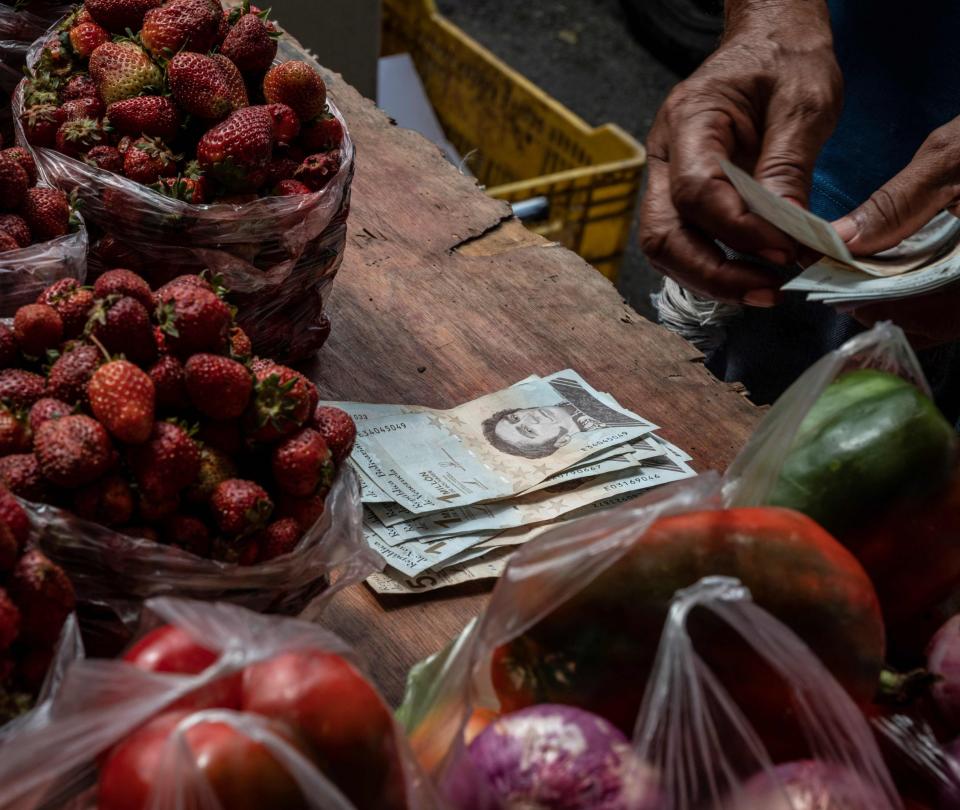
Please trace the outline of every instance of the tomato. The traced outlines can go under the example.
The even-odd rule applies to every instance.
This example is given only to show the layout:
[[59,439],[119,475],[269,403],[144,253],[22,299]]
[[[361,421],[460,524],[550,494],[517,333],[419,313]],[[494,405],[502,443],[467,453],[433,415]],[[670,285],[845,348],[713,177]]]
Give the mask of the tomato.
[[[179,723],[190,716],[190,712],[176,711],[161,715],[131,734],[111,751],[100,770],[98,784],[98,810],[146,810],[152,806],[152,797],[157,785],[173,782],[186,789],[192,800],[187,801],[188,806],[204,806],[202,796],[211,789],[224,810],[264,810],[268,808],[299,810],[308,806],[294,779],[263,744],[256,742],[226,723],[209,721],[197,723],[182,732],[183,746],[172,749],[171,734]],[[300,748],[290,730],[281,724],[274,724],[273,731]],[[196,781],[198,777],[206,781],[206,786]],[[167,763],[172,763],[173,771],[168,770]]]
[[[199,644],[183,630],[171,625],[164,625],[150,632],[133,645],[123,656],[124,660],[146,671],[183,674],[200,674],[218,660],[220,654]],[[215,707],[235,709],[239,708],[242,673],[237,672],[216,680],[177,701],[170,708],[198,709]]]
[[347,661],[336,654],[314,651],[284,654],[246,668],[243,680],[243,710],[284,721],[299,731],[312,747],[321,768],[359,810],[399,810],[406,807],[405,786],[392,715],[377,693]]

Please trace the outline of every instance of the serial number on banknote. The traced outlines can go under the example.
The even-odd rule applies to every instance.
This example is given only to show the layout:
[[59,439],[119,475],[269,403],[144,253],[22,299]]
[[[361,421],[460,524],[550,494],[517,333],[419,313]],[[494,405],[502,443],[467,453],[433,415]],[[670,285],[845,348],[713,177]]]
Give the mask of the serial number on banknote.
[[407,429],[407,424],[404,422],[384,425],[379,425],[359,432],[357,437],[362,438],[377,434],[394,432]]

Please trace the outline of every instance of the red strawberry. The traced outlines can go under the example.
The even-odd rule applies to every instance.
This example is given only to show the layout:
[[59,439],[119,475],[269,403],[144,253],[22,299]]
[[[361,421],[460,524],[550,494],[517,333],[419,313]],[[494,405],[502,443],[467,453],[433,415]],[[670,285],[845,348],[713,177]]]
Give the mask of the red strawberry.
[[272,469],[275,482],[281,491],[297,497],[306,497],[313,493],[321,486],[328,487],[332,480],[334,472],[333,458],[330,450],[319,432],[310,428],[304,428],[275,446],[272,456]]
[[135,141],[125,152],[123,169],[125,176],[132,180],[148,185],[156,182],[162,177],[174,177],[177,173],[177,158],[160,140],[144,137]]
[[70,404],[87,403],[86,385],[104,358],[101,353],[94,345],[80,345],[68,350],[55,361],[49,372],[49,395]]
[[207,52],[215,45],[221,17],[219,3],[212,3],[207,0],[169,0],[162,5],[152,9],[145,14],[140,37],[146,49],[156,57],[168,58],[181,51]]
[[60,109],[65,122],[75,121],[86,118],[93,119],[98,119],[102,117],[104,113],[105,107],[102,101],[97,97],[84,97],[84,98],[69,100],[60,105]]
[[167,343],[173,353],[184,356],[202,352],[221,352],[226,344],[231,315],[229,308],[215,293],[203,288],[181,284],[173,286],[167,285],[157,291],[158,311],[158,320],[166,336]]
[[9,234],[4,232],[0,232],[0,253],[18,250],[22,249],[15,238]]
[[124,267],[136,270],[142,264],[142,260],[138,253],[125,243],[117,239],[115,235],[107,234],[99,239],[93,246],[93,251],[103,265],[107,267]]
[[0,232],[5,233],[11,237],[17,244],[21,248],[26,247],[32,243],[32,236],[29,227],[23,218],[14,214],[4,214],[0,216]]
[[60,88],[60,98],[62,102],[80,98],[99,98],[98,92],[95,84],[89,74],[81,73],[70,77]]
[[97,299],[91,311],[86,329],[87,333],[94,337],[111,353],[117,354],[122,353],[130,360],[138,364],[152,363],[156,356],[156,345],[149,313],[137,299],[126,296],[119,297],[111,296],[105,299]]
[[163,85],[163,77],[161,71],[140,46],[133,42],[108,42],[98,47],[91,56],[88,67],[91,76],[104,103],[108,105],[120,100],[144,94],[149,89],[160,89]]
[[71,46],[77,56],[85,59],[89,57],[97,47],[110,40],[110,34],[102,27],[93,21],[76,24],[69,29],[69,37]]
[[38,374],[17,368],[8,368],[0,372],[0,400],[5,400],[15,408],[28,409],[38,400],[46,395],[46,380]]
[[98,145],[87,151],[82,158],[83,162],[103,170],[119,174],[123,172],[123,157],[117,148],[109,145]]
[[21,453],[0,457],[0,480],[14,495],[28,500],[40,502],[48,500],[50,495],[47,483],[43,477],[36,456],[32,453]]
[[182,286],[196,288],[200,288],[211,292],[215,292],[213,286],[204,278],[200,275],[192,274],[187,274],[176,277],[162,286],[156,291],[154,299],[155,304],[159,306],[161,295],[174,288]]
[[258,561],[263,562],[291,553],[295,549],[303,534],[298,522],[292,518],[285,518],[273,522],[266,527],[260,539],[260,556]]
[[59,418],[70,414],[73,410],[72,406],[58,399],[51,397],[44,397],[36,402],[31,408],[29,412],[29,426],[32,431],[36,432],[42,424],[49,420]]
[[338,172],[341,162],[341,152],[338,148],[328,152],[316,154],[306,157],[294,174],[294,178],[309,187],[312,191],[317,191],[325,187]]
[[287,145],[296,138],[300,131],[300,123],[294,111],[285,104],[271,104],[266,106],[270,113],[273,123],[273,135],[275,143],[279,145]]
[[138,501],[138,512],[140,517],[149,523],[156,523],[163,520],[177,511],[180,507],[179,495],[175,494],[161,497],[153,497],[141,491]]
[[244,108],[234,112],[223,122],[217,125],[204,134],[197,145],[197,159],[202,169],[208,172],[227,188],[236,191],[254,191],[266,181],[266,168],[271,159],[273,137],[272,118],[266,106]]
[[179,175],[175,177],[163,177],[152,186],[166,196],[193,204],[202,204],[208,201],[208,194],[207,185],[203,177],[196,179]]
[[236,64],[241,72],[247,74],[261,74],[269,68],[277,52],[277,44],[276,37],[264,21],[257,14],[249,13],[240,16],[222,42],[220,52]]
[[315,411],[313,417],[313,424],[323,437],[332,451],[335,463],[339,466],[349,456],[353,448],[356,436],[356,424],[350,415],[341,409],[330,406],[318,406]]
[[24,411],[11,408],[4,403],[0,402],[0,455],[4,456],[29,451],[31,447],[31,434],[27,419]]
[[125,360],[113,360],[99,367],[88,384],[88,397],[92,413],[115,438],[127,444],[140,444],[148,439],[152,431],[154,418],[155,398],[153,382],[147,374],[135,365]]
[[184,378],[184,368],[180,361],[172,355],[164,355],[149,369],[148,373],[153,382],[155,391],[155,404],[157,412],[163,414],[183,411],[187,406],[188,402]]
[[253,400],[246,416],[249,440],[256,442],[269,442],[295,432],[310,418],[312,397],[311,390],[315,391],[313,384],[297,371],[268,361],[261,361],[252,367],[256,381]]
[[271,68],[265,76],[263,84],[263,93],[268,103],[283,103],[292,108],[302,122],[311,121],[325,112],[326,98],[326,87],[319,73],[303,61],[288,61]]
[[0,588],[0,652],[6,651],[16,639],[20,633],[21,617],[20,612],[5,589]]
[[25,552],[15,567],[8,584],[8,591],[21,613],[20,639],[35,645],[51,645],[56,642],[64,622],[75,606],[75,595],[71,582],[61,568],[52,562],[38,549],[34,548]]
[[272,192],[274,196],[296,196],[313,193],[311,189],[298,180],[289,179],[283,180],[276,184]]
[[0,369],[7,368],[16,365],[18,361],[18,351],[14,334],[12,329],[5,324],[0,323]]
[[53,147],[57,131],[65,119],[58,106],[51,104],[38,104],[27,107],[21,116],[25,137],[29,144],[36,147]]
[[173,99],[182,110],[203,120],[219,120],[248,104],[247,92],[236,66],[223,56],[217,57],[190,52],[181,52],[172,58],[167,67],[167,78]]
[[7,158],[0,160],[0,208],[7,210],[15,209],[23,200],[29,185],[29,178],[25,169],[16,161]]
[[72,504],[73,511],[81,518],[99,523],[106,526],[118,526],[127,523],[132,517],[134,510],[134,496],[130,485],[124,477],[118,474],[110,474],[95,482],[79,489],[74,494]]
[[140,276],[129,270],[121,268],[105,271],[94,283],[93,291],[94,297],[102,299],[112,295],[126,296],[135,299],[150,313],[154,307],[153,294],[147,282]]
[[200,455],[198,446],[184,428],[171,422],[159,421],[154,423],[153,430],[147,443],[130,448],[128,456],[131,469],[143,493],[155,501],[161,501],[176,497],[181,491],[195,481],[200,468]]
[[[178,135],[180,124],[180,116],[176,107],[168,98],[161,96],[140,96],[111,103],[105,112],[113,129],[121,135],[128,135],[136,138],[142,135],[159,138],[165,141],[171,140]],[[206,0],[199,0],[205,4]]]
[[265,490],[253,481],[238,479],[229,479],[219,484],[214,491],[210,500],[211,509],[218,528],[226,535],[234,537],[248,535],[266,526],[273,508],[273,504]]
[[68,199],[65,193],[59,189],[36,187],[28,188],[20,208],[20,212],[30,228],[36,242],[43,242],[67,234],[70,228],[70,208]]
[[267,168],[267,185],[274,186],[284,180],[289,180],[293,178],[293,174],[299,166],[299,161],[295,161],[287,157],[275,157],[270,163]]
[[108,471],[114,463],[115,454],[107,431],[100,423],[88,416],[76,414],[45,422],[37,432],[34,442],[34,449],[41,469],[46,479],[57,486],[73,488],[92,482]]
[[54,349],[60,344],[63,334],[63,323],[61,317],[53,307],[45,304],[29,304],[18,308],[14,318],[14,332],[19,348],[24,355],[35,357],[43,356],[49,349]]
[[27,174],[28,178],[28,186],[32,186],[36,184],[37,180],[37,169],[36,164],[32,155],[25,147],[15,146],[0,151],[0,160],[7,159],[19,164]]
[[209,354],[195,354],[188,359],[185,365],[185,382],[188,395],[195,408],[209,418],[227,420],[237,418],[244,412],[250,399],[254,380],[249,370],[242,364],[225,356]]
[[253,349],[251,340],[244,330],[239,327],[235,326],[230,329],[229,335],[230,349],[230,353],[232,357],[240,359],[248,359],[252,354]]
[[280,518],[292,518],[297,521],[301,531],[306,532],[319,520],[325,509],[326,490],[322,490],[305,498],[299,498],[284,494],[279,495],[275,517]]
[[341,122],[331,114],[327,113],[302,127],[299,143],[302,147],[311,153],[328,151],[340,147],[343,141],[343,128]]
[[203,557],[209,556],[211,539],[209,530],[204,522],[195,517],[181,514],[175,514],[166,519],[163,529],[163,538],[166,543],[183,549],[195,555]]
[[134,32],[140,29],[147,11],[161,4],[162,0],[87,0],[84,6],[92,19],[114,34],[124,34],[128,28]]
[[14,496],[6,488],[0,487],[0,522],[8,527],[13,535],[19,549],[23,549],[26,545],[30,535],[30,522],[26,512]]
[[[57,150],[70,157],[77,157],[98,145],[105,144],[107,137],[101,125],[97,120],[89,118],[80,118],[72,120],[67,120],[58,130],[55,139],[55,145]],[[67,102],[71,104],[76,102]]]
[[200,451],[200,463],[199,472],[195,481],[186,491],[187,500],[196,504],[204,504],[209,500],[217,486],[222,482],[236,477],[237,473],[236,467],[230,457],[225,453],[211,446],[203,445]]

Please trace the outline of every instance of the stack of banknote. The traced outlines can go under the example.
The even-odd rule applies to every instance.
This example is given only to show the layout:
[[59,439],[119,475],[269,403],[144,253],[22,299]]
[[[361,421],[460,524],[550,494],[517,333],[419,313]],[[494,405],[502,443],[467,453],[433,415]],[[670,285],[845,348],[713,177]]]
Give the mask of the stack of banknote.
[[445,411],[415,406],[334,402],[354,417],[359,430],[351,461],[362,480],[365,541],[387,561],[385,570],[368,581],[380,593],[416,593],[500,575],[512,550],[558,524],[623,503],[647,489],[695,475],[685,452],[656,434],[658,426],[619,405],[611,395],[595,390],[577,373],[568,369],[543,378],[533,376],[511,387]]

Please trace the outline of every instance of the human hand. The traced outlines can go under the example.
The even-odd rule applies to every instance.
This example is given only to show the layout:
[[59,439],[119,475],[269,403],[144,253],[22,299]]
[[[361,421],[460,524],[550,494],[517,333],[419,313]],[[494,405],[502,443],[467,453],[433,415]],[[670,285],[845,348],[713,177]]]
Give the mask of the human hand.
[[801,205],[806,206],[814,161],[837,121],[841,105],[842,81],[833,50],[826,4],[790,1],[760,3],[728,2],[727,32],[719,49],[689,79],[677,85],[659,111],[648,140],[648,186],[641,205],[640,243],[654,267],[693,291],[726,302],[772,307],[779,299],[777,277],[748,262],[727,260],[715,239],[742,253],[757,255],[782,265],[794,258],[796,246],[792,239],[750,211],[720,168],[720,159],[728,159],[749,170],[769,189]]

